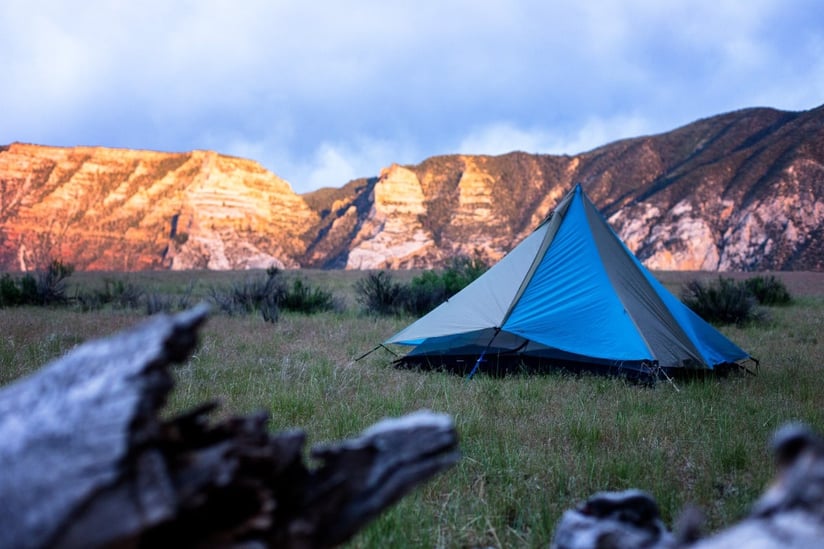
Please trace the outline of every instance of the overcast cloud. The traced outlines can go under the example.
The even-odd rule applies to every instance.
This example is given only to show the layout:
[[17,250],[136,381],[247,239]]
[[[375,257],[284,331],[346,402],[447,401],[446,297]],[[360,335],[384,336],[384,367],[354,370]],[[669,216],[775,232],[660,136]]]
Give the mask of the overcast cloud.
[[61,146],[92,145],[173,151],[204,149],[255,159],[303,192],[323,186],[339,186],[356,177],[372,176],[389,163],[417,163],[432,155],[456,153],[497,154],[518,150],[536,153],[576,154],[620,138],[667,131],[697,119],[747,107],[763,106],[802,111],[824,104],[824,9],[818,0],[605,0],[579,1],[515,0],[321,1],[273,0],[119,1],[5,0],[0,7],[0,143],[19,141]]

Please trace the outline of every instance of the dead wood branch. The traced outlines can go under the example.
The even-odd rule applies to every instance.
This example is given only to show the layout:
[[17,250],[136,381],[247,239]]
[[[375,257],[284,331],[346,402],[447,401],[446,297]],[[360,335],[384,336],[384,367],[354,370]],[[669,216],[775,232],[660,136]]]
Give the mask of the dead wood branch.
[[198,329],[206,319],[209,310],[204,305],[174,316],[158,316],[134,329],[81,346],[31,376],[0,390],[0,547],[94,547],[124,545],[330,547],[344,542],[397,499],[458,460],[457,435],[450,417],[423,411],[378,423],[357,438],[313,449],[312,456],[321,463],[312,470],[303,463],[304,432],[269,433],[266,413],[235,418],[213,424],[208,419],[215,404],[207,404],[175,418],[163,420],[158,416],[174,384],[168,366],[186,359],[196,345]]

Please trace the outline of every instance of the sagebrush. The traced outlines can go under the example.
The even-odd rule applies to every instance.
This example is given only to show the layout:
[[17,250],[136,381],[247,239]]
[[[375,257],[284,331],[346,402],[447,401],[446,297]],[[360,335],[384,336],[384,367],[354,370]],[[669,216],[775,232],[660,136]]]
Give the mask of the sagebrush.
[[477,254],[473,257],[458,256],[449,261],[443,270],[428,270],[413,278],[410,282],[405,284],[394,281],[390,273],[386,271],[368,274],[366,278],[359,281],[356,285],[359,301],[367,312],[384,315],[405,313],[414,316],[421,316],[427,313],[463,289],[485,272],[489,268]]

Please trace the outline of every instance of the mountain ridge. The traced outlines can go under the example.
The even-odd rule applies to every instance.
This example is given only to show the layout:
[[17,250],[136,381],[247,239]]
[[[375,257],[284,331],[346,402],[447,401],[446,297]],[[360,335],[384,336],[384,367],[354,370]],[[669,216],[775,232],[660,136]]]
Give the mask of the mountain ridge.
[[580,183],[622,239],[649,268],[672,270],[824,270],[824,206],[816,199],[824,194],[824,106],[794,113],[768,108],[750,108],[705,118],[667,132],[619,140],[576,155],[554,155],[513,152],[501,155],[438,155],[414,165],[391,164],[377,175],[298,195],[289,184],[253,161],[206,151],[171,153],[97,147],[64,148],[16,143],[0,147],[0,270],[28,270],[54,256],[86,270],[197,269],[239,269],[265,266],[362,269],[439,267],[457,254],[478,255],[495,262],[526,236],[575,183]]

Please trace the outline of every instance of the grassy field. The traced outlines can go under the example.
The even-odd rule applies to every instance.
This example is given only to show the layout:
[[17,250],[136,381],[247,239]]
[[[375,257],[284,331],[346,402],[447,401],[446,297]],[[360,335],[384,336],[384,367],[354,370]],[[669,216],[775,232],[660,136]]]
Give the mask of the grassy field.
[[[264,409],[271,413],[273,430],[301,427],[307,431],[311,444],[351,437],[379,419],[426,408],[452,415],[458,428],[463,456],[458,465],[406,497],[352,541],[350,547],[536,547],[548,544],[560,513],[596,491],[637,487],[653,493],[669,525],[687,503],[699,506],[706,514],[708,531],[739,519],[767,485],[774,468],[766,445],[773,430],[788,420],[802,420],[824,432],[824,274],[778,273],[796,298],[793,306],[769,309],[769,321],[757,326],[722,328],[724,333],[762,362],[757,375],[641,387],[606,378],[547,375],[493,379],[480,375],[470,381],[447,374],[406,371],[391,368],[392,355],[382,349],[355,363],[355,358],[409,323],[412,318],[373,318],[358,313],[352,286],[361,272],[300,272],[313,283],[333,291],[347,304],[346,311],[308,316],[285,312],[274,325],[256,316],[213,316],[204,328],[198,351],[176,370],[177,385],[168,407],[170,414],[216,398],[222,401],[221,414],[235,414]],[[0,383],[5,384],[33,370],[84,341],[133,325],[146,318],[141,312],[108,310],[85,314],[76,310],[27,307],[0,309]],[[178,291],[195,281],[193,297],[207,295],[205,289],[249,274],[204,272],[113,275],[159,291]],[[661,281],[677,292],[680,284],[700,273],[660,273]],[[104,274],[75,273],[71,284],[97,285]]]

